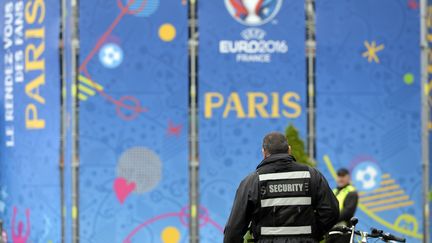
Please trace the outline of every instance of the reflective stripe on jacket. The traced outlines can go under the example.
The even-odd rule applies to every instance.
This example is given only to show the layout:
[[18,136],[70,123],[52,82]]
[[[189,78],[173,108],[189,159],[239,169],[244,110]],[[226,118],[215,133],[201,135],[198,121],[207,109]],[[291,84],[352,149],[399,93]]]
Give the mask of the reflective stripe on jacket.
[[279,168],[274,165],[263,170],[259,170],[260,206],[258,210],[259,220],[255,220],[255,231],[260,236],[279,236],[312,235],[312,225],[314,221],[314,217],[310,187],[310,173],[308,167],[296,163],[292,163],[284,168]]

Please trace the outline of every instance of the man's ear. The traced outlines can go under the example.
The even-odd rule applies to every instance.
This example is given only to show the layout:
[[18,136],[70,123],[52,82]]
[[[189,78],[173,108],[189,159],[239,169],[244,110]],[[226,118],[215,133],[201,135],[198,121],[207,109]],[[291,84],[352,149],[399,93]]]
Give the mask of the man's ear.
[[292,154],[291,151],[292,153],[291,146],[291,145],[289,145],[288,148],[288,154],[291,155]]

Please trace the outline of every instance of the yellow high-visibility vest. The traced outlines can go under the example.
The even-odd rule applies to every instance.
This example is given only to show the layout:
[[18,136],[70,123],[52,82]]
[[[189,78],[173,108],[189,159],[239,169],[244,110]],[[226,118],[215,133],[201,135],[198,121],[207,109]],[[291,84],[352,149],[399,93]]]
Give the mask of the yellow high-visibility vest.
[[342,213],[344,202],[347,196],[350,192],[352,192],[356,191],[355,187],[351,185],[349,185],[338,191],[337,187],[336,189],[333,189],[333,193],[334,193],[339,203],[339,208]]

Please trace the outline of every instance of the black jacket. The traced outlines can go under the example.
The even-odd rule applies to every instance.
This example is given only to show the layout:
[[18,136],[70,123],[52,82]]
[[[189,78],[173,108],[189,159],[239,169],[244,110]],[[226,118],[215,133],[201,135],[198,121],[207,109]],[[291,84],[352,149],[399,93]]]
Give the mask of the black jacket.
[[[313,168],[309,168],[311,179],[312,206],[315,213],[315,224],[313,230],[313,238],[307,237],[303,238],[284,237],[280,237],[269,239],[261,239],[257,242],[264,243],[270,242],[279,243],[315,242],[321,239],[324,234],[334,225],[338,222],[339,214],[338,202],[326,180],[320,172]],[[259,191],[259,184],[258,173],[252,173],[243,180],[237,190],[230,217],[225,227],[224,234],[224,243],[241,243],[251,221],[259,222],[260,218],[254,218],[256,210],[260,208]],[[266,167],[270,167],[276,164],[280,165],[284,163],[296,163],[294,157],[287,154],[276,154],[270,156],[265,159],[258,165],[257,170],[260,170]]]

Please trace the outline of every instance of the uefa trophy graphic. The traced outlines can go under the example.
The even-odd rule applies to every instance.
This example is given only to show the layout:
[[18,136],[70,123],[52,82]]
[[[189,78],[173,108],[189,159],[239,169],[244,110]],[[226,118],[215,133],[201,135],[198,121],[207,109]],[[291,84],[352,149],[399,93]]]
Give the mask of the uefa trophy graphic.
[[244,6],[247,11],[247,15],[245,19],[246,22],[253,25],[258,24],[262,21],[261,20],[260,16],[258,16],[257,11],[259,7],[258,5],[260,4],[260,0],[244,0],[242,1]]

